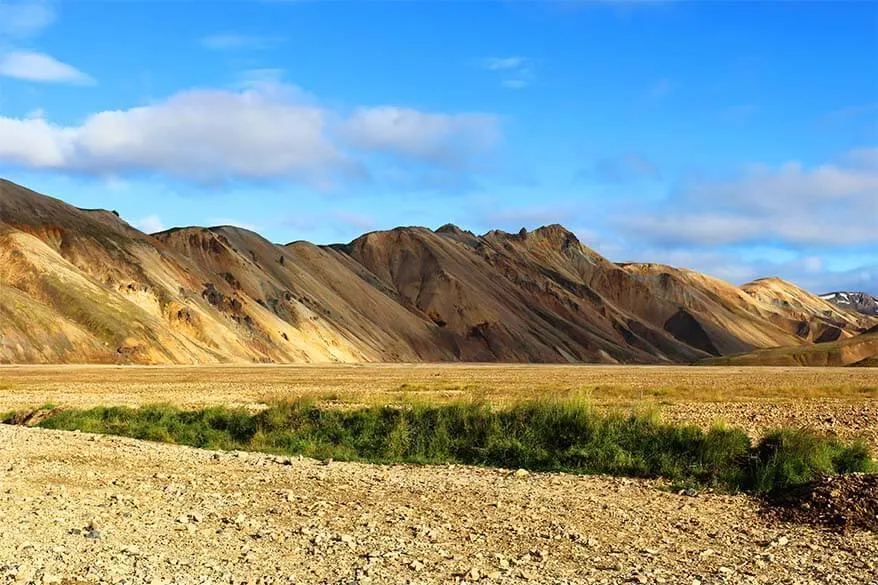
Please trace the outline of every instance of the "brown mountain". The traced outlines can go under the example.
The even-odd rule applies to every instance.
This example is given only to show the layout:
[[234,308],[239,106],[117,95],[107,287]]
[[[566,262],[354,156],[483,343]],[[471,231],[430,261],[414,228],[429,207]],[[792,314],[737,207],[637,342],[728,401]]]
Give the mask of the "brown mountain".
[[514,234],[496,231],[479,236],[450,225],[434,230],[416,227],[369,233],[346,245],[318,246],[303,241],[278,246],[251,232],[235,227],[179,228],[147,236],[109,211],[81,209],[0,180],[0,362],[95,362],[144,363],[378,361],[463,361],[650,363],[690,363],[704,358],[779,346],[795,346],[850,337],[878,323],[878,319],[849,313],[782,281],[758,281],[740,288],[691,271],[656,265],[612,263],[582,244],[560,225]]

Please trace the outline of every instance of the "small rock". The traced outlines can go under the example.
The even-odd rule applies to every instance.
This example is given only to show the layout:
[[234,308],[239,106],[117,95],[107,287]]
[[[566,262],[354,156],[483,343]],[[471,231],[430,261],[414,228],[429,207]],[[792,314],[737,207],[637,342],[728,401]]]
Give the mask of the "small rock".
[[519,478],[525,478],[529,476],[530,472],[525,469],[519,469],[514,472],[514,477]]
[[355,542],[353,537],[349,535],[345,534],[344,534],[339,537],[339,541],[352,547],[354,546]]

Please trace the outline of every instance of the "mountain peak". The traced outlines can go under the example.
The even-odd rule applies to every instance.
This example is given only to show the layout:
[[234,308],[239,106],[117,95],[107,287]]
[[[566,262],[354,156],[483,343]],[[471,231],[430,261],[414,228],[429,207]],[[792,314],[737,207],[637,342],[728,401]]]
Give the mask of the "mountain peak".
[[868,315],[878,316],[878,298],[864,292],[838,291],[821,295],[821,298],[841,308]]

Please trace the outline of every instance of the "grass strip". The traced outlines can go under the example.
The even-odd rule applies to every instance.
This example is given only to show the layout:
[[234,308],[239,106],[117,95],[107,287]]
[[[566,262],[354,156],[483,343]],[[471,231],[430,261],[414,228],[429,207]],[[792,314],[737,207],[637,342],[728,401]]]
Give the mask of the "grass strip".
[[803,484],[823,476],[870,471],[874,467],[866,444],[849,444],[802,429],[782,429],[770,432],[754,445],[742,429],[717,426],[706,432],[695,426],[663,423],[656,414],[602,414],[594,411],[585,399],[568,398],[522,402],[506,408],[495,408],[484,402],[460,402],[448,404],[413,404],[402,406],[371,406],[350,410],[322,407],[311,401],[278,402],[257,413],[222,407],[188,410],[162,404],[137,408],[119,407],[56,411],[38,424],[44,428],[101,433],[222,450],[243,450],[380,463],[459,464],[667,479],[679,486],[708,487],[729,492],[769,493]]

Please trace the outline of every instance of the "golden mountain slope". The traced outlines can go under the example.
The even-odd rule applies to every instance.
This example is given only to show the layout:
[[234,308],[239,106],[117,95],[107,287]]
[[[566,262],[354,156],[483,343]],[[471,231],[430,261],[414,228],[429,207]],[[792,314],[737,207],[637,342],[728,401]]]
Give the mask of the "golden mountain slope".
[[878,331],[858,335],[844,339],[795,347],[784,347],[760,350],[752,352],[702,360],[702,365],[771,366],[845,366],[874,367],[878,364]]
[[845,310],[782,279],[772,277],[755,280],[742,286],[742,290],[759,301],[775,308],[798,321],[798,334],[817,343],[847,338],[875,324],[875,319],[853,311]]
[[583,245],[561,225],[515,234],[494,231],[480,237],[450,225],[439,229],[405,228],[367,234],[346,245],[316,246],[304,241],[278,246],[249,231],[231,227],[173,229],[150,236],[131,227],[112,212],[77,208],[0,180],[0,362],[120,362],[151,363],[365,361],[505,361],[635,363],[689,363],[706,357],[781,345],[803,344],[826,335],[850,336],[878,320],[852,316],[794,287],[748,285],[744,290],[694,272],[650,265],[615,265]]
[[[694,271],[657,264],[623,264],[626,270],[644,283],[649,284],[653,293],[682,307],[699,321],[716,350],[716,355],[743,352],[752,349],[826,341],[857,334],[874,321],[835,310],[831,312],[827,302],[780,279],[765,279],[739,288],[720,280]],[[771,293],[766,292],[761,283],[772,281]],[[783,299],[796,300],[784,304]]]

